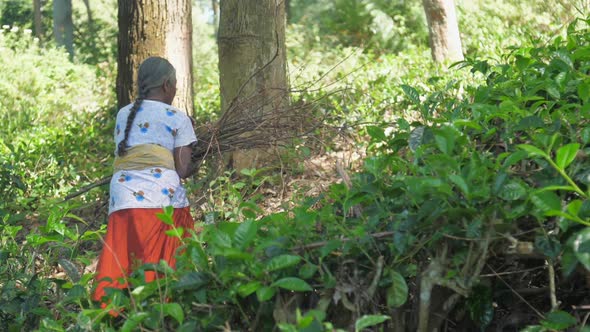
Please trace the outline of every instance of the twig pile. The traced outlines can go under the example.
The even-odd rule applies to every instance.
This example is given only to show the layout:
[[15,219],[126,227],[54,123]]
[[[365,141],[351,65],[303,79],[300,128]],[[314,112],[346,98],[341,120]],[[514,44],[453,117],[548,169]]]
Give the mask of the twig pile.
[[240,150],[268,147],[282,144],[291,139],[307,135],[322,124],[321,120],[312,121],[311,113],[313,104],[303,105],[287,105],[288,92],[283,92],[270,97],[264,93],[259,93],[239,102],[234,101],[223,114],[218,121],[201,126],[196,129],[198,144],[194,146],[192,156],[193,162],[198,162],[207,158],[210,153],[222,153]]

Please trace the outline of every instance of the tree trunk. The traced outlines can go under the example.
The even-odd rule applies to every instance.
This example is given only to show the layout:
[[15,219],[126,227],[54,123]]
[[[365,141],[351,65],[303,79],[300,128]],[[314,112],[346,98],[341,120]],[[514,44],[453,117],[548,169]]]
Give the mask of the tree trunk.
[[118,106],[123,107],[136,98],[137,89],[136,84],[138,67],[144,59],[150,56],[160,56],[169,60],[176,70],[177,82],[177,93],[173,105],[189,114],[193,114],[192,61],[192,29],[191,0],[118,0],[118,24],[119,28],[118,49],[118,65],[117,90]]
[[95,36],[94,25],[92,15],[92,13],[89,0],[85,0],[83,1],[84,3],[87,11],[88,29],[88,33],[89,33],[91,37],[90,38],[91,45],[94,49],[95,45]]
[[219,0],[212,0],[212,4],[211,2],[213,13],[213,18],[214,32],[217,39],[219,27]]
[[429,28],[430,43],[432,56],[436,62],[440,62],[448,60],[453,61],[459,61],[463,60],[462,48],[457,19],[454,0],[423,0],[423,4]]
[[73,32],[72,9],[72,4],[71,0],[54,0],[53,3],[54,36],[57,45],[65,47],[70,56],[70,60],[72,60],[74,56],[73,41]]
[[41,4],[41,0],[33,0],[34,16],[34,32],[36,37],[40,39],[42,38],[43,31],[42,24]]
[[[247,107],[249,111],[249,120],[254,121],[262,115],[287,106],[288,100],[288,87],[286,71],[285,34],[285,5],[284,0],[258,0],[254,1],[234,0],[223,0],[220,4],[220,20],[218,40],[219,48],[219,70],[220,76],[221,110],[225,112],[232,107]],[[269,160],[260,149],[255,151],[240,151],[232,156],[234,167],[238,169],[256,166],[257,161],[264,163]]]

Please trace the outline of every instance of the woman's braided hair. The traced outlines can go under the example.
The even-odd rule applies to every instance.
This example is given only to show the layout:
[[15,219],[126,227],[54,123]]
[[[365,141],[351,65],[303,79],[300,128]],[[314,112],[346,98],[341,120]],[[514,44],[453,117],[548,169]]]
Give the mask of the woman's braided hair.
[[138,111],[139,110],[144,99],[146,99],[152,89],[160,87],[169,79],[171,84],[176,82],[175,68],[165,59],[160,57],[150,57],[143,61],[138,70],[138,77],[137,81],[138,89],[138,96],[135,101],[129,112],[124,133],[124,137],[117,147],[117,152],[118,156],[124,156],[126,153],[129,134],[134,120]]

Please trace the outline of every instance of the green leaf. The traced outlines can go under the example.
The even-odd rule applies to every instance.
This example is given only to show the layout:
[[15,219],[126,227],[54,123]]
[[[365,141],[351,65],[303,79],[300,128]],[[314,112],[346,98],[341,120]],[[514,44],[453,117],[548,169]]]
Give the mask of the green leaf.
[[580,134],[582,142],[585,145],[589,143],[590,141],[590,127],[585,127],[581,132]]
[[529,116],[522,118],[518,124],[514,129],[517,130],[529,130],[543,127],[545,125],[543,120],[539,116],[533,115],[534,116]]
[[556,238],[552,236],[539,235],[535,237],[535,241],[534,245],[537,250],[553,260],[560,254],[561,250],[561,244]]
[[289,290],[302,292],[305,291],[309,291],[313,290],[311,286],[308,283],[301,279],[294,277],[288,277],[277,280],[270,286],[274,287],[278,287]]
[[541,212],[545,213],[549,211],[554,210],[561,211],[561,201],[559,197],[555,193],[551,191],[545,191],[541,192],[536,192],[532,194],[530,198],[533,203]]
[[184,233],[184,228],[180,227],[176,227],[166,231],[165,234],[172,237],[182,238],[182,237]]
[[330,240],[319,250],[320,252],[320,258],[324,258],[325,257],[332,252],[341,246],[341,244],[342,244],[340,240]]
[[512,201],[517,200],[523,198],[526,194],[526,188],[519,182],[510,182],[502,187],[502,189],[499,193],[500,198],[507,201]]
[[573,316],[566,312],[562,311],[555,311],[546,315],[546,319],[541,321],[541,325],[546,328],[554,330],[564,330],[576,324],[577,320]]
[[383,128],[376,126],[368,126],[367,125],[366,130],[369,136],[373,139],[377,141],[384,141],[386,140],[386,136],[384,131]]
[[78,282],[80,279],[80,275],[78,270],[76,266],[70,261],[62,258],[58,260],[58,262],[62,268],[63,268],[70,280],[74,282]]
[[560,99],[561,95],[558,89],[555,85],[550,85],[545,88],[545,89],[549,95],[550,96],[555,99]]
[[587,270],[590,271],[590,227],[586,227],[586,228],[580,231],[573,235],[568,242],[574,253],[579,262],[584,265]]
[[402,84],[401,87],[404,93],[414,104],[418,105],[420,104],[420,100],[418,91],[414,88],[408,85]]
[[374,326],[380,324],[389,319],[390,319],[390,317],[386,315],[364,315],[355,322],[355,332],[359,332],[363,330],[365,328]]
[[387,293],[387,299],[386,297],[388,307],[396,308],[401,306],[407,301],[408,293],[408,287],[406,282],[403,276],[399,273],[395,271],[391,270],[390,274],[392,278],[392,285],[388,288]]
[[156,216],[162,221],[166,224],[171,226],[174,225],[173,215],[174,211],[174,207],[172,206],[166,206],[162,208],[163,212],[164,213],[156,213]]
[[177,282],[173,284],[172,288],[178,290],[196,290],[200,288],[208,283],[208,279],[206,275],[200,272],[189,272],[189,273],[182,275]]
[[160,308],[163,313],[167,316],[171,316],[172,317],[180,324],[182,324],[184,320],[184,313],[182,307],[177,303],[160,303]]
[[452,154],[455,146],[455,142],[458,134],[453,128],[446,126],[448,127],[443,127],[438,129],[434,131],[434,138],[437,146],[441,152],[448,155]]
[[423,126],[419,126],[414,129],[410,134],[410,139],[409,137],[408,145],[411,151],[416,151],[416,150],[422,143],[425,128]]
[[212,239],[212,244],[224,248],[228,248],[232,247],[232,240],[230,236],[226,233],[220,230],[218,230],[213,234]]
[[318,266],[311,264],[307,263],[300,268],[299,272],[299,276],[304,279],[308,279],[312,277],[317,272],[318,268]]
[[586,219],[590,218],[590,200],[586,199],[583,203],[578,212],[578,216],[583,219]]
[[237,290],[239,295],[242,297],[246,297],[255,292],[262,287],[261,283],[257,281],[253,281],[246,284],[240,285]]
[[136,300],[141,301],[146,298],[153,294],[157,289],[157,285],[151,286],[154,284],[151,284],[147,285],[142,285],[135,287],[131,293]]
[[583,205],[583,202],[580,200],[573,200],[568,204],[566,208],[568,212],[574,216],[578,216],[581,209]]
[[264,302],[269,300],[273,298],[276,292],[276,288],[272,287],[266,287],[266,286],[260,288],[256,290],[256,294],[257,298],[260,302]]
[[270,272],[286,268],[297,264],[301,261],[301,257],[300,256],[292,255],[284,254],[286,255],[281,255],[274,257],[268,262],[266,266],[266,270]]
[[467,184],[464,179],[460,176],[455,174],[451,174],[450,176],[449,174],[449,179],[466,195],[464,196],[469,196],[469,188]]
[[559,168],[563,170],[574,160],[577,154],[580,145],[577,143],[573,143],[563,146],[558,149],[556,156],[556,163]]
[[135,331],[138,325],[149,316],[149,314],[145,312],[134,312],[126,319],[124,324],[123,325],[120,330],[122,332],[128,332]]
[[583,102],[585,103],[589,101],[590,95],[590,84],[587,82],[583,82],[579,84],[577,88],[578,95]]
[[549,155],[540,149],[534,146],[526,144],[521,144],[517,147],[525,151],[530,155],[528,156],[540,156],[544,158],[549,159]]
[[241,223],[236,230],[234,234],[234,241],[237,246],[243,249],[243,248],[247,247],[250,243],[255,237],[258,230],[258,225],[254,221],[248,220]]
[[511,154],[505,159],[502,168],[507,168],[522,160],[527,157],[527,152],[525,151],[519,150]]

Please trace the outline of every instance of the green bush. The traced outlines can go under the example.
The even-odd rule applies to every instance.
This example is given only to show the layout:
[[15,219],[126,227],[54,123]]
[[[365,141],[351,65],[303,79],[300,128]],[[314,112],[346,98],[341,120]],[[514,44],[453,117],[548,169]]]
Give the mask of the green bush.
[[4,55],[0,60],[0,66],[4,68],[0,74],[0,120],[4,124],[0,130],[0,162],[3,166],[1,181],[1,194],[8,198],[0,204],[0,208],[12,211],[35,210],[42,199],[63,196],[81,181],[106,173],[104,162],[107,157],[105,144],[111,136],[113,95],[111,82],[98,79],[96,71],[92,67],[70,63],[64,51],[39,47],[37,40],[31,36],[30,31],[13,27],[0,30],[0,52]]
[[[464,87],[467,98],[458,98],[457,82],[451,81],[445,90],[426,95],[410,85],[400,85],[406,105],[413,105],[414,122],[399,119],[390,132],[391,123],[365,127],[370,140],[363,169],[352,176],[352,185],[334,184],[320,196],[309,198],[286,211],[259,217],[256,209],[237,210],[224,218],[243,222],[222,221],[205,226],[200,234],[187,237],[175,271],[164,264],[143,266],[167,276],[158,282],[144,284],[141,268],[131,277],[132,292],[113,291],[107,310],[79,307],[80,313],[68,316],[73,326],[107,330],[135,328],[214,331],[225,325],[238,330],[308,330],[318,331],[376,326],[387,330],[403,322],[411,329],[416,329],[416,317],[399,316],[393,321],[389,314],[412,309],[429,296],[416,296],[417,282],[423,294],[437,284],[468,298],[459,302],[478,329],[486,329],[493,317],[498,285],[482,283],[479,277],[493,252],[506,246],[507,237],[518,243],[533,243],[533,250],[564,275],[578,275],[590,271],[587,249],[590,220],[587,158],[590,133],[585,126],[589,119],[590,83],[585,75],[590,63],[590,32],[584,28],[586,21],[570,27],[567,39],[557,38],[549,45],[515,49],[501,62],[477,60],[460,63],[459,68],[485,80]],[[537,321],[540,327],[564,329],[578,324],[575,318],[565,311],[553,311]],[[124,308],[125,320],[112,322],[105,312]],[[62,323],[44,315],[41,326],[58,326]],[[226,182],[229,195],[236,195],[242,186],[232,186]],[[169,234],[177,237],[191,230],[177,229]],[[540,310],[550,312],[550,305],[542,302]],[[161,220],[169,221],[171,209]]]

